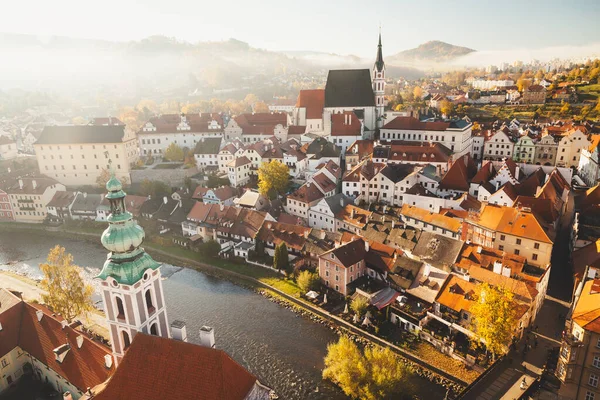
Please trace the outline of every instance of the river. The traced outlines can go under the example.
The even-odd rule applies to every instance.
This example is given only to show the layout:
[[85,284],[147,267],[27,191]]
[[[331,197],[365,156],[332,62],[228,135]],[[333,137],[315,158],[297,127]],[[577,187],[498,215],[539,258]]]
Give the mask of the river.
[[[258,377],[261,382],[274,389],[281,399],[346,399],[343,393],[330,382],[322,380],[321,375],[327,344],[337,339],[337,334],[324,326],[307,320],[252,291],[218,278],[212,277],[197,271],[165,264],[161,268],[169,320],[182,320],[186,322],[189,341],[199,343],[199,328],[204,325],[212,326],[215,330],[216,346],[224,351]],[[44,235],[20,232],[10,233],[0,231],[0,270],[9,270],[36,279],[42,277],[38,265],[45,260],[49,250],[56,244],[64,246],[67,252],[73,254],[75,263],[83,267],[85,279],[90,281],[98,272],[106,257],[106,251],[101,245],[52,236],[51,231]],[[441,399],[444,395],[444,388],[421,377],[415,377],[420,399]]]

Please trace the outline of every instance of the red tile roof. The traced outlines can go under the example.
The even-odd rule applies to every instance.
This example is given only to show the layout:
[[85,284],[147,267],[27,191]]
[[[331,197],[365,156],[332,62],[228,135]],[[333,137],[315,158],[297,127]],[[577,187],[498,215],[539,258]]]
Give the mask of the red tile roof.
[[346,149],[346,154],[356,154],[359,156],[359,160],[363,158],[372,154],[374,146],[374,140],[356,140],[353,144]]
[[471,180],[477,173],[477,166],[471,157],[467,154],[458,159],[454,163],[446,173],[440,182],[439,187],[441,189],[445,189],[456,190],[465,192],[469,190]]
[[201,200],[203,199],[203,197],[209,189],[210,188],[199,186],[197,186],[192,196],[192,199]]
[[273,243],[276,246],[283,242],[285,243],[288,248],[294,249],[300,251],[304,246],[304,244],[312,228],[301,226],[269,221],[268,221],[263,224],[257,236],[257,238],[265,242]]
[[444,122],[422,122],[418,119],[414,117],[397,117],[383,126],[382,129],[414,130],[431,131],[445,131],[451,124]]
[[276,112],[274,113],[248,113],[239,115],[234,118],[236,123],[242,128],[243,134],[248,135],[256,134],[261,135],[273,135],[276,125],[281,125],[286,128],[287,124],[287,114],[282,112]]
[[[80,390],[84,391],[89,387],[93,387],[105,381],[114,371],[114,365],[109,369],[105,367],[105,356],[111,354],[110,349],[93,341],[83,334],[68,326],[62,327],[62,318],[52,316],[52,312],[43,306],[24,302],[19,299],[17,303],[12,298],[12,307],[6,309],[0,308],[0,320],[3,328],[0,332],[0,358],[17,345],[23,350],[60,375]],[[69,344],[70,348],[63,361],[59,363],[56,359],[54,349],[65,344]],[[0,299],[5,301],[9,299],[8,291],[0,288]],[[77,338],[80,334],[83,338],[83,343],[80,349],[77,345]],[[43,313],[42,319],[38,321],[37,310]]]
[[343,265],[345,267],[349,267],[355,264],[364,259],[367,252],[365,246],[365,241],[361,238],[359,238],[335,248],[327,252],[323,253],[320,257],[325,257],[332,252],[336,257]]
[[331,191],[336,189],[337,186],[335,182],[331,181],[331,179],[329,179],[325,173],[316,173],[312,178],[312,179],[319,187],[322,191],[323,193],[327,193]]
[[306,108],[306,119],[321,119],[323,116],[323,112],[325,97],[325,89],[315,89],[313,90],[301,90],[298,97],[296,105],[297,108]]
[[361,136],[361,126],[362,124],[354,112],[350,111],[346,111],[342,113],[338,113],[331,115],[331,136]]
[[153,400],[176,399],[231,400],[240,400],[245,399],[257,381],[255,377],[233,360],[223,351],[165,338],[138,333],[135,337],[114,375],[103,389],[94,396],[94,400]]
[[420,162],[425,162],[429,163],[434,162],[448,162],[452,153],[449,149],[440,143],[424,144],[426,145],[418,144],[395,144],[393,141],[391,147],[389,154],[389,161]]
[[[223,120],[221,115],[217,113],[204,113],[200,114],[185,114],[186,121],[191,130],[181,131],[179,132],[186,133],[220,131],[223,129]],[[182,115],[178,114],[165,114],[151,118],[148,122],[152,124],[156,129],[155,131],[144,131],[143,128],[137,134],[168,133],[174,133],[178,132],[177,127],[181,122]],[[222,128],[218,130],[208,129],[209,126],[214,119]]]
[[294,192],[288,196],[288,199],[291,199],[306,203],[311,203],[320,199],[324,197],[324,195],[316,185],[308,182],[302,186]]

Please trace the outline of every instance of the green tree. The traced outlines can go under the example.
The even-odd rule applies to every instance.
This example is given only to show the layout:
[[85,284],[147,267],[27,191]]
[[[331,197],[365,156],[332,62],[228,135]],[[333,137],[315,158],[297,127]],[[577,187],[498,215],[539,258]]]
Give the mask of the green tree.
[[221,245],[216,241],[212,239],[208,241],[203,243],[200,247],[200,253],[207,257],[216,258],[218,255],[221,249]]
[[184,159],[184,154],[185,156],[183,149],[176,144],[175,143],[171,143],[167,148],[165,151],[165,158],[170,161],[183,161]]
[[296,280],[299,287],[305,293],[310,291],[315,290],[319,287],[320,279],[319,274],[305,270],[300,272]]
[[287,246],[285,242],[281,242],[280,244],[276,246],[274,254],[273,265],[274,269],[288,271],[290,266],[288,254]]
[[145,178],[141,183],[139,193],[144,196],[151,196],[154,198],[158,198],[171,195],[172,191],[170,186],[166,183],[161,181],[151,181]]
[[364,314],[368,307],[369,306],[369,302],[365,297],[361,296],[356,296],[352,301],[350,305],[350,307],[356,314],[359,318]]
[[73,263],[73,259],[72,255],[66,252],[64,247],[56,246],[48,253],[47,262],[40,264],[40,268],[44,276],[40,284],[41,288],[46,293],[42,295],[42,300],[55,312],[60,314],[69,322],[74,318],[78,316],[86,316],[93,308],[92,295],[94,291],[91,285],[85,283],[81,276],[82,269]]
[[481,283],[476,286],[473,305],[470,308],[472,328],[478,342],[484,341],[488,350],[495,356],[503,354],[507,351],[509,345],[514,335],[516,324],[515,303],[513,300],[513,293],[504,287],[492,286],[486,283]]
[[272,160],[271,162],[265,163],[260,166],[258,172],[258,184],[259,192],[264,196],[273,199],[279,195],[285,193],[289,185],[289,181],[290,177],[289,172],[289,168],[284,164],[277,160]]

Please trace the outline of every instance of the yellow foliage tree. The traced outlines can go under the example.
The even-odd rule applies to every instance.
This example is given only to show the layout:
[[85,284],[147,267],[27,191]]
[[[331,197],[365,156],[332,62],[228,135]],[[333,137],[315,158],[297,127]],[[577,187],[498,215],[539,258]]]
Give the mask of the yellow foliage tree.
[[478,342],[482,341],[485,342],[486,348],[495,356],[503,354],[506,352],[514,335],[516,324],[515,302],[513,300],[513,293],[505,288],[497,286],[492,286],[486,283],[481,283],[476,286],[474,297],[474,302],[470,309],[472,317],[471,323]]
[[270,112],[270,111],[267,104],[265,102],[261,101],[258,102],[253,105],[253,111],[256,113],[266,113]]
[[165,158],[170,161],[180,161],[184,160],[184,156],[185,156],[183,149],[176,144],[175,143],[171,143],[167,148],[165,151]]
[[444,115],[448,117],[452,115],[454,112],[454,104],[448,100],[446,99],[441,102],[440,106],[440,110]]
[[413,90],[413,94],[415,101],[421,101],[423,95],[423,91],[421,87],[417,86],[415,86]]
[[531,86],[531,80],[530,80],[526,78],[521,78],[517,80],[517,86],[519,91],[524,91]]
[[272,199],[276,197],[276,196],[285,192],[289,185],[289,168],[284,164],[277,160],[272,160],[271,162],[263,163],[258,170],[258,187],[261,194]]
[[369,305],[368,301],[365,297],[361,296],[356,296],[352,301],[350,305],[350,307],[355,313],[359,318],[364,314],[367,309]]
[[49,252],[46,263],[39,264],[44,276],[39,286],[47,293],[42,295],[42,300],[57,313],[61,314],[68,322],[78,316],[86,316],[93,308],[92,295],[94,291],[91,285],[85,283],[81,276],[81,268],[73,264],[73,258],[71,254],[65,252],[65,248],[60,246],[56,246]]
[[414,389],[411,378],[411,370],[396,357],[390,349],[377,346],[368,348],[362,353],[356,344],[346,336],[342,336],[337,343],[328,344],[328,353],[325,358],[325,368],[323,372],[323,377],[332,381],[339,385],[346,395],[353,398],[372,400],[390,398],[397,398],[398,395],[402,394],[408,397],[412,394]]
[[566,102],[564,102],[561,107],[560,112],[561,115],[566,116],[570,115],[572,110],[571,107],[570,103]]

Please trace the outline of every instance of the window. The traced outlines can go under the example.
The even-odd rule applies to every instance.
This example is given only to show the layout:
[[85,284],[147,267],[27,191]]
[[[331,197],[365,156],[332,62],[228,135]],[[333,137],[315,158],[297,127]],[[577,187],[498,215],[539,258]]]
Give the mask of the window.
[[150,334],[156,336],[158,336],[158,327],[157,323],[153,323],[150,329]]
[[500,238],[501,241],[504,241],[505,239],[505,235],[501,235]]
[[514,255],[520,255],[520,250],[519,249],[515,249],[514,253],[516,254]]
[[532,260],[534,260],[534,261],[538,259],[538,255],[534,253],[532,256]]
[[599,376],[592,373],[592,375],[591,373],[588,380],[588,384],[591,386],[596,387],[598,386]]
[[595,398],[595,394],[593,392],[587,391],[586,393],[585,400],[594,400]]
[[539,249],[540,247],[539,243],[534,243],[534,249]]
[[116,301],[117,309],[118,312],[117,319],[125,320],[125,314],[123,302],[121,298],[120,297],[116,297]]
[[499,245],[499,249],[500,251],[504,251],[504,246],[503,245]]
[[600,356],[594,356],[593,362],[592,363],[594,367],[599,368],[600,368]]
[[148,289],[145,293],[145,299],[147,308],[149,315],[155,312],[155,308],[153,305],[152,296],[150,289]]
[[2,368],[4,368],[8,366],[9,365],[8,360],[3,358],[1,361]]
[[123,348],[124,350],[128,348],[130,345],[130,340],[129,335],[126,331],[122,331],[123,345],[124,345]]
[[521,245],[521,239],[516,239],[516,243],[517,245]]

